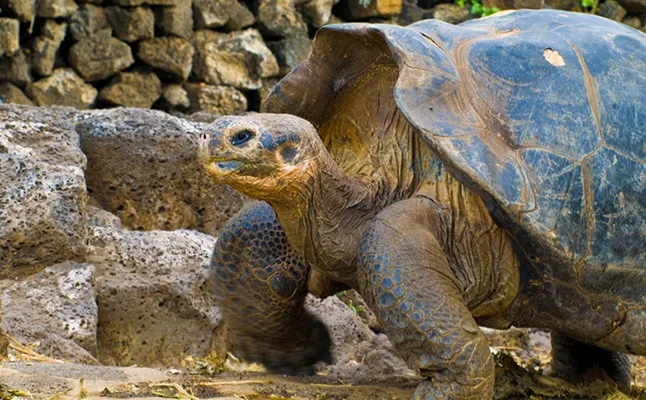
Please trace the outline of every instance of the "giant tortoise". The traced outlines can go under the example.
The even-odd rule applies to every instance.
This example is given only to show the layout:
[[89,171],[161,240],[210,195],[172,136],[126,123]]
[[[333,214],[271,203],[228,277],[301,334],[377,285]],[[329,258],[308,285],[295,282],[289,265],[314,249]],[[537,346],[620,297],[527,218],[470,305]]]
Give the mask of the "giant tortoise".
[[265,363],[273,372],[310,373],[314,362],[329,359],[330,336],[323,323],[302,307],[308,289],[324,296],[346,286],[358,290],[407,364],[426,378],[416,389],[414,399],[485,399],[493,397],[494,365],[488,344],[479,327],[539,327],[553,331],[553,370],[566,375],[586,374],[592,368],[626,388],[631,382],[626,354],[646,354],[646,34],[597,16],[549,10],[521,10],[454,26],[430,19],[404,27],[360,23],[325,26],[317,33],[310,57],[277,85],[266,101],[266,113],[222,117],[202,130],[200,155],[208,175],[259,200],[231,220],[220,235],[213,257],[215,291],[231,328],[234,343],[243,357]]

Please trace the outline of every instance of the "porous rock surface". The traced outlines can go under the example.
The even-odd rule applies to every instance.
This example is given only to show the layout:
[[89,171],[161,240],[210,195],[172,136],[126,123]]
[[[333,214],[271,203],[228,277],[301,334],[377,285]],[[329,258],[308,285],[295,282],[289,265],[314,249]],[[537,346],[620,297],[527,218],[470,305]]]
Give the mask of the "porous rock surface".
[[216,238],[198,232],[185,230],[140,232],[122,229],[119,219],[106,211],[89,207],[90,232],[88,260],[97,266],[96,285],[100,322],[97,333],[99,344],[99,359],[104,365],[136,365],[158,366],[179,365],[186,356],[206,356],[214,351],[223,356],[223,335],[219,334],[221,315],[205,287],[209,274],[210,255]]
[[79,138],[72,126],[72,116],[75,111],[70,109],[40,109],[23,106],[0,106],[0,279],[4,278],[29,275],[55,263],[70,260],[81,260],[85,251],[86,227],[85,213],[86,195],[84,173],[86,159],[79,146]]
[[162,91],[161,82],[157,76],[151,72],[122,72],[110,79],[110,83],[100,91],[99,96],[100,99],[109,103],[126,107],[149,108],[160,98]]
[[[185,356],[204,357],[214,352],[221,356],[225,353],[219,310],[208,296],[205,285],[209,272],[209,261],[215,238],[197,231],[173,230],[191,222],[194,228],[209,229],[213,234],[245,201],[231,189],[217,187],[204,177],[196,160],[195,123],[148,110],[122,109],[83,112],[72,108],[40,108],[15,105],[0,105],[0,315],[4,316],[0,329],[24,344],[38,343],[35,350],[46,356],[75,361],[166,366],[178,366]],[[111,204],[137,205],[140,200],[153,209],[138,208],[136,215],[150,218],[149,230],[160,226],[170,230],[133,231],[116,216],[89,204],[99,205],[99,199]],[[110,203],[111,190],[117,188],[128,195]],[[86,179],[97,184],[93,199],[88,197]],[[132,222],[127,213],[121,213],[126,222]],[[89,166],[82,147],[90,158]],[[112,169],[117,175],[105,175]],[[169,210],[165,215],[163,205]]]
[[228,85],[242,89],[259,89],[262,85],[261,79],[276,76],[280,71],[275,57],[262,40],[259,32],[253,28],[240,32],[235,32],[228,34],[223,34],[208,30],[202,30],[197,32],[194,39],[196,51],[194,70],[199,79],[211,84],[222,85]]
[[318,370],[330,376],[342,379],[344,376],[401,375],[412,373],[384,334],[375,332],[368,327],[354,311],[334,295],[321,300],[309,294],[306,300],[306,307],[320,318],[327,325],[332,341],[332,354],[334,362],[330,365],[321,363],[318,366]]
[[40,80],[34,83],[28,87],[27,92],[37,105],[42,106],[61,105],[73,107],[80,109],[86,109],[93,106],[97,97],[97,90],[92,86],[84,81],[70,68],[57,68],[51,75]]
[[231,188],[214,184],[202,171],[196,156],[198,142],[197,125],[159,111],[134,109],[111,109],[84,113],[77,116],[76,131],[80,134],[82,150],[88,156],[87,184],[90,194],[102,207],[118,216],[128,228],[137,230],[172,229],[194,229],[210,234],[217,232],[224,224],[243,204],[245,198]]
[[98,313],[93,284],[95,267],[90,264],[68,262],[48,267],[41,272],[9,286],[0,295],[0,313],[3,317],[0,328],[16,340],[27,344],[39,342],[38,351],[52,357],[69,361],[95,363],[98,352],[96,336]]

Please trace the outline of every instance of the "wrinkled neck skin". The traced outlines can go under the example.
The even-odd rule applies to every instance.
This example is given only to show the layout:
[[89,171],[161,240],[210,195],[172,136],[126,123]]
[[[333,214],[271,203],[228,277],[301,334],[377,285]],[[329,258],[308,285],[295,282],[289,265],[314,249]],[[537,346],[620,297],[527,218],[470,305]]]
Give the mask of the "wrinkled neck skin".
[[354,288],[356,287],[356,262],[358,249],[361,238],[375,214],[382,209],[377,204],[378,185],[372,182],[365,182],[349,176],[335,163],[332,157],[321,145],[317,156],[311,158],[316,163],[311,170],[307,184],[298,188],[296,192],[277,200],[267,200],[276,212],[278,219],[285,230],[290,243],[298,253],[304,256],[307,262],[319,271],[337,281],[345,283]]

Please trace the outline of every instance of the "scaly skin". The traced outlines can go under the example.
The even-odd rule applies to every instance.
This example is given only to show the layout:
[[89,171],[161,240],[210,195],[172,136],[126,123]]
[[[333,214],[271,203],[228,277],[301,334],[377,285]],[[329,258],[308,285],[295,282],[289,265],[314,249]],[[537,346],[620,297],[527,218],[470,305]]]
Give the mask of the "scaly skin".
[[302,258],[292,251],[282,228],[276,219],[272,208],[265,202],[254,202],[246,207],[230,220],[219,235],[213,254],[211,266],[213,270],[212,285],[220,306],[228,325],[234,353],[244,359],[264,364],[270,371],[281,374],[308,375],[314,373],[313,364],[319,361],[331,362],[330,337],[326,327],[319,319],[304,308],[309,268]]

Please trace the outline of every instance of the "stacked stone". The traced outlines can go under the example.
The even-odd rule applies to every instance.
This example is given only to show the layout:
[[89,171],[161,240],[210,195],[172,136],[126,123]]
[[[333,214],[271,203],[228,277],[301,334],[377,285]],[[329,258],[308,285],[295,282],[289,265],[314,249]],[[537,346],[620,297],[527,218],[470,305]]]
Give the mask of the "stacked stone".
[[[348,21],[367,21],[406,24],[431,17],[454,24],[475,17],[469,13],[470,0],[462,8],[450,0],[39,0],[0,0],[0,99],[7,103],[35,104],[40,106],[67,105],[82,109],[98,107],[121,106],[162,109],[169,112],[190,113],[201,111],[217,114],[227,114],[258,110],[262,100],[274,84],[308,55],[315,30],[329,23]],[[646,22],[646,0],[600,0],[599,5],[590,11],[643,30]],[[481,0],[484,6],[501,8],[553,8],[582,11],[581,0]]]
[[[308,55],[311,45],[311,38],[317,28],[337,19],[332,16],[332,7],[340,0],[264,0],[258,2],[231,0],[0,0],[0,96],[5,103],[35,104],[40,106],[65,105],[83,109],[114,106],[157,108],[173,112],[191,112],[203,111],[219,114],[229,114],[258,109],[260,98],[265,96],[273,84]],[[345,11],[350,19],[374,17],[386,18],[398,14],[401,8],[401,0],[351,0]]]

